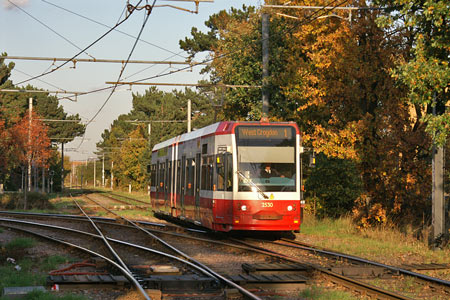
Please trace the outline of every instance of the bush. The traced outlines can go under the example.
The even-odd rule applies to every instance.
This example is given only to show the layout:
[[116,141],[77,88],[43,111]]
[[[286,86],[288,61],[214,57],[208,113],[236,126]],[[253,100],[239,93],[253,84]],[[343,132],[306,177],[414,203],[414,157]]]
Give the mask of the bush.
[[[27,209],[46,209],[53,208],[53,205],[49,202],[49,198],[48,194],[46,194],[35,192],[27,192]],[[0,199],[0,209],[23,209],[24,201],[24,193],[9,193],[1,196]]]
[[305,181],[305,185],[307,193],[307,205],[313,206],[315,202],[315,212],[317,216],[322,217],[327,216],[337,218],[351,212],[354,202],[360,195],[362,191],[362,182],[355,164],[349,160],[334,158],[328,158],[322,154],[316,155],[316,167],[311,169],[309,175]]
[[42,209],[51,208],[54,206],[49,202],[49,198],[48,194],[46,194],[35,192],[29,192],[27,196],[27,205],[28,209]]
[[22,198],[19,193],[7,193],[9,194],[4,194],[0,196],[0,208],[3,209],[15,209],[21,198]]

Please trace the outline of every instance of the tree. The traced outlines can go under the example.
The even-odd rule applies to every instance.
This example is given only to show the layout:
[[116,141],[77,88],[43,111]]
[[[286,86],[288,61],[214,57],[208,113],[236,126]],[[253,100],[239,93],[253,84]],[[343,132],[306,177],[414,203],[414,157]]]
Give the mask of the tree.
[[[302,116],[313,117],[309,122],[313,127],[306,137],[317,150],[329,156],[352,159],[356,161],[363,180],[365,193],[358,204],[369,207],[360,209],[368,212],[372,206],[381,206],[385,214],[396,220],[409,221],[417,216],[418,208],[425,209],[429,186],[430,172],[426,172],[430,155],[430,142],[425,133],[423,124],[411,115],[412,106],[408,103],[406,89],[392,80],[390,70],[395,67],[397,61],[408,57],[410,48],[402,42],[406,39],[403,34],[388,34],[376,24],[380,12],[363,10],[354,15],[351,25],[337,18],[329,18],[302,28],[296,33],[308,58],[307,64],[298,71],[306,72],[306,85],[298,92],[308,91],[308,101],[298,109]],[[365,6],[364,1],[359,1],[355,6]]]
[[[151,154],[151,150],[155,144],[186,132],[187,106],[188,99],[192,100],[192,128],[198,128],[203,127],[212,123],[214,113],[209,100],[205,94],[197,93],[189,89],[182,91],[163,92],[151,87],[143,95],[137,94],[133,94],[133,107],[130,113],[121,115],[114,121],[109,130],[105,130],[102,136],[102,141],[97,144],[97,147],[101,149],[109,155],[105,156],[110,160],[114,161],[114,172],[116,175],[116,184],[123,186],[127,186],[130,182],[134,186],[139,186],[143,187],[146,180],[143,180],[139,174],[138,170],[144,170],[150,162]],[[136,126],[143,123],[132,123],[136,120],[141,122],[143,121],[151,124],[151,137],[149,137],[146,128],[140,128],[139,131],[141,142],[144,148],[138,147],[130,142],[136,139],[131,135],[136,135]],[[139,153],[138,157],[132,157],[126,154],[135,151],[129,148],[136,146]],[[127,171],[127,166],[131,166],[133,163],[137,163],[136,169],[132,172]],[[112,164],[108,163],[108,168]]]
[[[209,72],[211,76],[211,83],[217,83],[247,85],[261,85],[261,52],[260,48],[261,34],[256,28],[260,27],[260,21],[254,7],[248,7],[244,5],[241,10],[232,8],[228,12],[224,10],[210,16],[209,20],[204,23],[210,30],[206,34],[198,31],[194,26],[191,31],[192,37],[180,41],[180,47],[189,53],[192,57],[201,52],[208,51],[213,59],[210,67],[205,68],[202,72]],[[261,112],[261,91],[257,89],[247,89],[240,88],[227,90],[223,109],[227,112],[226,119],[232,120],[247,119],[256,120],[260,118]]]
[[[11,131],[16,125],[21,120],[26,116],[28,107],[29,98],[33,98],[33,110],[38,114],[40,119],[66,120],[80,121],[80,117],[76,115],[69,116],[59,104],[57,98],[46,93],[11,93],[0,93],[0,122],[2,122],[5,131],[4,135],[12,135]],[[77,136],[82,135],[85,130],[85,125],[75,122],[47,122],[46,129],[48,133],[47,137],[59,143],[62,137],[64,142],[69,142]],[[14,155],[21,154],[10,149],[15,149],[14,145],[9,145],[10,139],[6,138],[0,142],[0,148],[6,148],[12,150],[4,153],[10,155],[8,159],[9,163],[7,165],[3,164],[3,169],[0,168],[0,180],[7,178],[6,184],[13,188],[17,187],[16,181],[20,183],[21,166],[16,163],[11,163],[20,161]],[[4,59],[0,59],[0,88],[34,90],[38,90],[30,85],[23,88],[16,87],[9,78],[14,67],[14,63],[10,63],[6,66],[4,63]]]
[[48,130],[44,124],[39,119],[39,115],[33,111],[31,125],[30,127],[30,121],[28,113],[11,129],[11,133],[16,145],[16,156],[22,165],[26,165],[29,159],[33,165],[41,167],[48,167],[48,161],[51,155],[51,147],[50,140],[47,134]]
[[[323,18],[304,10],[290,10],[289,14],[299,19],[279,17],[273,13],[270,20],[270,108],[269,115],[271,120],[296,120],[303,134],[305,144],[324,154],[330,159],[336,158],[351,160],[355,163],[363,181],[364,193],[361,197],[370,201],[359,202],[379,206],[392,217],[413,216],[418,212],[413,207],[426,208],[425,200],[429,189],[427,183],[431,173],[426,171],[430,155],[430,141],[425,134],[423,124],[411,114],[411,110],[416,111],[407,100],[407,89],[393,81],[390,70],[395,68],[397,61],[408,58],[411,46],[408,42],[408,33],[387,32],[376,24],[381,11],[361,10],[353,13],[351,23],[347,21],[347,11],[334,11],[334,16]],[[192,38],[180,42],[181,47],[193,54],[207,49],[215,59],[205,71],[210,72],[212,79],[234,84],[260,82],[261,41],[259,13],[244,6],[242,10],[234,9],[211,16],[206,24],[211,30],[204,35],[193,28]],[[259,101],[259,91],[255,94],[237,89],[227,93],[225,113],[235,119],[258,119]],[[324,0],[291,1],[290,5],[328,5]],[[365,1],[347,1],[350,6],[367,7]],[[328,189],[335,188],[330,181]]]
[[[406,86],[408,90],[409,102],[418,108],[418,114],[427,125],[427,131],[432,138],[433,142],[442,146],[446,143],[446,138],[450,131],[450,116],[445,111],[445,106],[450,99],[450,70],[449,66],[450,48],[450,5],[448,1],[440,0],[420,0],[416,1],[386,0],[378,0],[374,3],[391,7],[390,14],[380,19],[380,23],[388,30],[397,30],[409,34],[409,41],[413,48],[411,54],[407,59],[401,60],[397,68],[393,70],[393,77]],[[436,114],[432,113],[431,107],[437,108]]]
[[[362,182],[356,164],[350,160],[335,158],[327,158],[323,153],[316,156],[316,167],[311,170],[306,180],[305,185],[308,197],[317,197],[319,200],[319,208],[316,212],[318,216],[327,216],[337,218],[350,213],[354,205],[355,200],[359,197],[362,191]],[[332,188],[329,187],[332,182]]]
[[129,136],[129,139],[124,141],[119,152],[120,160],[116,162],[117,178],[123,187],[128,184],[130,184],[136,189],[144,189],[147,184],[146,167],[149,161],[145,154],[148,141],[145,137],[145,126],[140,126],[132,131]]

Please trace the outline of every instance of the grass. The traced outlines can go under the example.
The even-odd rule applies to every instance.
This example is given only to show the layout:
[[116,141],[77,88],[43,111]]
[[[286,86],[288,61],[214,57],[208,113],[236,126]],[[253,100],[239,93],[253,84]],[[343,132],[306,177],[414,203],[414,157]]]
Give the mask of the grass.
[[[57,295],[47,292],[38,291],[34,291],[29,293],[24,297],[20,299],[29,300],[80,300],[87,300],[88,298],[83,296],[66,294],[62,295]],[[0,297],[0,300],[5,300],[8,298]]]
[[[134,198],[138,200],[148,202],[150,205],[150,200],[148,194],[143,192],[132,192],[130,195],[130,193],[117,190],[116,190],[112,192],[110,190],[106,191],[110,193],[114,196],[115,195],[121,197],[119,196],[123,196],[129,198]],[[127,198],[126,200],[128,200]]]
[[60,265],[64,263],[72,262],[75,260],[64,256],[57,255],[53,255],[45,258],[44,258],[40,264],[40,269],[45,272],[47,272],[55,269]]
[[[7,263],[4,265],[0,266],[0,291],[5,287],[39,286],[45,286],[48,271],[55,269],[62,263],[70,261],[71,259],[62,256],[54,255],[45,258],[37,262],[25,257],[17,260],[15,264]],[[55,299],[70,300],[83,300],[88,298],[82,296],[72,295],[55,295],[50,293],[39,291],[35,291],[28,294],[22,299],[37,300],[51,300]],[[19,238],[7,244],[12,246],[15,249],[31,245],[29,241]],[[6,300],[6,297],[0,297],[0,300]],[[20,266],[20,269],[16,269],[16,266]]]
[[31,270],[33,266],[33,262],[28,258],[24,258],[17,261],[16,265],[20,266],[21,270],[16,270],[14,264],[8,264],[0,267],[0,291],[5,287],[32,286],[44,285],[46,276],[42,274],[40,275],[32,274]]
[[401,232],[397,229],[388,227],[371,229],[360,231],[356,229],[350,218],[330,219],[317,220],[312,216],[306,214],[301,229],[300,240],[305,238],[312,240],[314,245],[332,249],[336,251],[381,261],[395,256],[397,264],[410,262],[413,260],[424,263],[450,263],[450,248],[437,251],[430,250],[426,242],[418,240],[409,233]]
[[323,300],[351,300],[362,299],[352,295],[351,293],[341,291],[337,290],[328,290],[322,287],[314,286],[311,287],[306,289],[302,291],[299,295],[300,299]]
[[[37,261],[26,257],[26,253],[24,250],[32,247],[36,245],[36,239],[20,237],[14,239],[2,246],[6,250],[1,257],[2,257],[0,268],[0,292],[5,287],[38,286],[45,285],[48,271],[54,269],[59,265],[69,260],[68,258],[60,256],[52,256],[46,257]],[[43,293],[38,295],[25,297],[25,299],[58,299],[51,295],[49,297]],[[15,257],[15,263],[8,262],[5,257]],[[83,299],[81,298],[64,298],[67,299]]]
[[153,217],[153,212],[149,209],[147,210],[124,210],[119,212],[120,215],[126,218],[136,218],[149,217]]
[[15,239],[8,243],[4,246],[7,251],[10,252],[17,250],[22,250],[24,249],[33,247],[36,243],[36,242],[34,239],[30,238],[15,238]]

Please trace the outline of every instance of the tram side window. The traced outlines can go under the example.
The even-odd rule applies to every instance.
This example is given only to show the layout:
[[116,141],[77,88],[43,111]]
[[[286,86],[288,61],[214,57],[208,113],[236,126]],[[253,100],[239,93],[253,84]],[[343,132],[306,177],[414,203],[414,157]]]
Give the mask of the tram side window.
[[217,191],[224,191],[225,185],[225,171],[224,156],[219,154],[219,155],[216,156],[216,160],[217,180]]
[[180,160],[178,160],[176,161],[177,169],[177,193],[181,194],[181,164]]
[[160,189],[164,189],[165,170],[165,163],[161,163],[160,165],[159,174],[158,179],[159,177],[159,187]]
[[194,174],[195,160],[193,159],[188,159],[187,181],[187,195],[192,196],[194,195]]
[[151,165],[150,170],[150,185],[153,187],[157,185],[156,176],[156,164],[152,164],[154,165]]
[[167,170],[166,179],[166,188],[168,192],[170,192],[172,185],[172,177],[171,179],[172,173],[172,163],[170,160],[167,165],[168,166]]
[[201,175],[201,189],[203,190],[207,190],[207,174],[208,168],[207,157],[205,156],[202,157]]
[[225,170],[226,176],[226,191],[233,191],[233,164],[232,155],[230,154],[226,154],[225,157],[225,164],[226,172]]
[[214,179],[214,156],[208,156],[207,161],[208,159],[207,180],[207,189],[210,190],[215,190],[214,182],[213,177]]

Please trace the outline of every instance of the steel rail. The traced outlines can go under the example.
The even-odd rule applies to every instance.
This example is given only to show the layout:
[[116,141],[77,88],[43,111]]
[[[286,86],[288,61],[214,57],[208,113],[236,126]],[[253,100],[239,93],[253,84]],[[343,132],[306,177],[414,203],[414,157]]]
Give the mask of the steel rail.
[[322,267],[313,264],[307,263],[277,252],[250,244],[240,240],[232,239],[234,242],[242,244],[255,249],[255,251],[264,252],[268,255],[291,262],[308,266],[309,267],[320,272],[345,285],[354,287],[367,293],[373,294],[384,297],[383,299],[402,300],[412,300],[412,298],[389,291],[366,283],[361,281],[344,276],[328,270]]
[[[361,263],[366,264],[372,265],[384,268],[397,273],[414,277],[418,278],[425,281],[435,283],[443,286],[449,288],[450,286],[450,281],[445,280],[437,278],[414,272],[397,267],[388,265],[381,263],[373,261],[351,255],[335,252],[331,250],[325,249],[319,249],[310,246],[312,245],[305,246],[306,243],[304,243],[282,239],[286,243],[272,242],[276,244],[300,249],[318,253],[337,257]],[[295,244],[293,245],[285,244],[287,243]]]
[[[108,240],[118,244],[136,248],[155,254],[163,256],[167,258],[173,259],[179,262],[187,265],[193,268],[207,276],[213,279],[217,280],[214,275],[208,272],[208,271],[193,263],[170,254],[153,249],[139,245],[116,239],[107,237]],[[52,229],[56,229],[76,233],[87,236],[100,239],[101,238],[99,235],[71,228],[54,225],[50,225],[46,224],[12,219],[8,219],[0,218],[0,221],[26,225],[42,227]],[[1,224],[0,226],[8,227],[7,225]]]
[[[248,247],[235,244],[232,244],[216,240],[185,235],[181,233],[177,233],[159,230],[157,229],[145,229],[154,233],[174,236],[176,237],[205,242],[214,244],[248,251],[257,252],[254,247]],[[27,217],[28,215],[40,217],[41,215],[44,216],[54,217],[56,219],[60,219],[64,220],[66,216],[67,216],[67,219],[79,219],[76,221],[86,222],[90,222],[85,218],[81,216],[48,214],[32,213],[25,213]],[[123,224],[115,222],[117,220],[112,218],[94,217],[90,217],[98,221],[96,222],[105,225],[116,226],[120,227],[135,228],[134,226],[128,225]],[[142,221],[134,221],[138,224],[151,226],[158,225],[157,227],[169,228],[171,225],[167,226],[164,224],[154,223]],[[206,231],[202,231],[193,229],[189,229],[181,227],[175,227],[175,230],[183,229],[189,232],[190,231],[197,233],[207,233]],[[269,250],[263,248],[260,253],[267,254]],[[16,215],[22,213],[12,212]],[[0,214],[2,213],[0,210]]]
[[[252,251],[286,260],[292,262],[306,265],[323,273],[333,278],[343,284],[353,286],[371,293],[383,294],[384,297],[388,299],[412,299],[407,297],[390,292],[346,277],[327,270],[323,268],[300,261],[280,253],[245,243],[241,241],[234,241],[246,245],[246,247],[214,241],[216,243],[224,245]],[[35,225],[53,228],[59,228],[63,230],[67,230],[76,232],[80,232],[80,231],[73,229],[62,227],[24,221],[8,219],[0,219],[0,221],[37,224]],[[170,256],[170,254],[161,253],[153,249],[143,248],[141,249],[166,256]],[[180,260],[196,268],[200,268],[200,267],[187,261],[184,261],[177,257],[173,256],[174,259]],[[183,237],[179,234],[177,234],[160,231],[163,234],[171,234]],[[87,234],[94,237],[98,237],[97,235],[89,233],[81,232],[83,234]],[[110,240],[120,243],[123,241],[118,241],[108,238]],[[200,239],[209,242],[211,240]],[[196,240],[200,238],[192,238]],[[112,223],[111,223],[111,225],[117,225]],[[135,246],[142,247],[137,245]]]
[[127,265],[125,264],[118,254],[109,243],[106,237],[98,227],[95,223],[85,212],[75,199],[73,199],[73,200],[80,210],[89,221],[94,228],[97,232],[99,236],[100,236],[110,252],[124,269],[126,269],[131,275],[131,272]]
[[144,232],[159,242],[164,246],[181,256],[197,265],[215,275],[215,277],[219,279],[223,282],[229,286],[239,290],[240,293],[247,297],[251,299],[258,300],[263,300],[249,291],[245,289],[239,285],[224,277],[210,268],[200,262],[189,256],[185,253],[171,245],[157,236],[150,232],[133,221],[123,217],[109,209],[105,207],[96,201],[91,199],[91,200],[99,205],[112,214],[117,216],[125,221],[129,223],[138,229]]
[[[0,215],[9,215],[7,214],[15,215],[32,216],[41,217],[62,218],[62,219],[67,218],[85,220],[85,217],[77,215],[58,214],[46,213],[23,212],[4,211],[0,211]],[[160,223],[156,223],[144,221],[140,221],[136,223],[147,225],[149,226],[162,227],[167,227],[168,225]],[[95,217],[91,216],[92,219],[102,221],[110,221],[112,222],[117,220],[113,218],[97,217]]]
[[12,226],[5,225],[1,225],[3,226],[31,234],[56,242],[75,248],[95,256],[99,257],[103,259],[120,270],[124,275],[126,277],[130,280],[146,299],[151,300],[151,299],[136,279],[132,275],[132,274],[125,269],[114,261],[99,253],[72,243],[61,240],[53,237],[47,236],[34,232],[25,229]]

